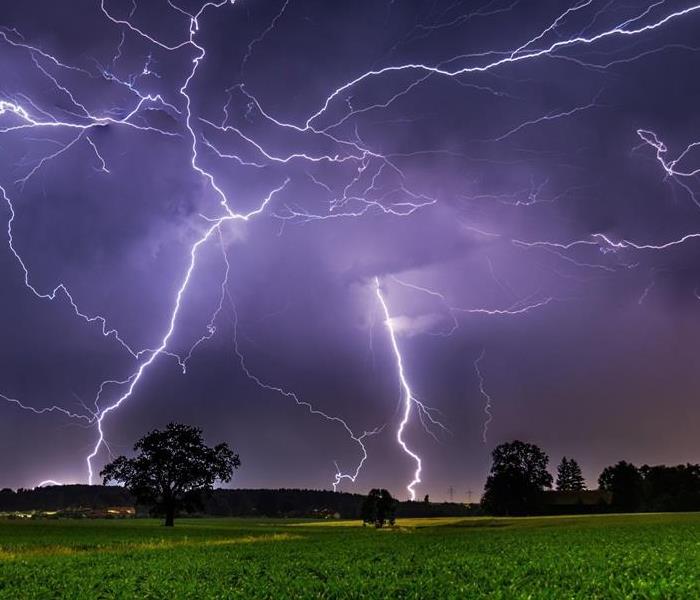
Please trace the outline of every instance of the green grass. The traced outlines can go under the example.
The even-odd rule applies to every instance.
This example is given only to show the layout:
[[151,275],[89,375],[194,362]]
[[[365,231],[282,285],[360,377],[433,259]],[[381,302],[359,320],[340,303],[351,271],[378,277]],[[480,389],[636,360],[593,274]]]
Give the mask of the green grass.
[[583,599],[648,598],[700,598],[700,513],[509,519],[480,518],[405,520],[392,530],[362,528],[355,522],[293,522],[278,520],[180,519],[172,531],[151,520],[101,521],[0,521],[0,598],[300,598],[579,598]]

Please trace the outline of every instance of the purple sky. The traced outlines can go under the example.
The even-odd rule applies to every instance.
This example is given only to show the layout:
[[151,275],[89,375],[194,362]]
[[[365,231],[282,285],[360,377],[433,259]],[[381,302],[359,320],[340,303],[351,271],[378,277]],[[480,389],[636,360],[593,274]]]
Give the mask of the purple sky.
[[442,499],[452,485],[457,499],[479,496],[493,446],[516,437],[542,445],[555,465],[564,454],[578,459],[590,484],[611,462],[672,463],[698,460],[700,357],[695,347],[699,331],[700,158],[699,5],[691,2],[523,1],[246,2],[76,0],[68,4],[35,0],[0,7],[0,215],[7,228],[0,250],[0,486],[31,487],[42,481],[86,482],[111,456],[127,452],[143,433],[174,420],[201,425],[209,442],[228,441],[242,458],[235,486],[331,488],[362,492],[379,485],[407,498],[419,455],[423,465],[414,493]]

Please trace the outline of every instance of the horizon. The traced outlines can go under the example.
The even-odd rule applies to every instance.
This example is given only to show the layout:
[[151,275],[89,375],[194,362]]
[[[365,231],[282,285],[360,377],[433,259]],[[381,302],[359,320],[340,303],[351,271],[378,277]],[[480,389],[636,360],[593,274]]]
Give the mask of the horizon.
[[[212,489],[217,490],[264,491],[276,491],[281,490],[304,491],[339,493],[346,493],[366,496],[370,490],[357,489],[349,490],[335,490],[332,486],[328,488],[274,487],[243,487],[236,485],[235,478],[230,482],[216,481]],[[448,489],[444,496],[436,496],[436,500],[429,494],[431,502],[444,503],[479,504],[484,485],[477,490],[468,490]],[[112,482],[105,484],[99,481],[94,483],[46,480],[38,483],[36,486],[28,488],[0,488],[1,489],[10,489],[15,492],[20,490],[31,491],[50,487],[73,486],[116,487],[126,487],[118,482]],[[560,461],[552,462],[550,457],[547,470],[554,478],[551,488],[546,488],[545,491],[562,491],[557,489],[556,482],[557,469]],[[582,491],[600,491],[598,477],[591,480],[584,478],[584,487]],[[641,464],[636,466],[640,468],[645,467],[679,467],[691,464],[686,462],[675,464]],[[397,498],[402,501],[424,502],[424,497],[417,497],[413,500],[406,498]],[[621,462],[628,462],[623,459],[619,459],[610,462],[607,466],[613,466]],[[454,499],[450,499],[450,490]],[[471,500],[466,496],[471,495]],[[561,457],[570,459],[573,457]]]

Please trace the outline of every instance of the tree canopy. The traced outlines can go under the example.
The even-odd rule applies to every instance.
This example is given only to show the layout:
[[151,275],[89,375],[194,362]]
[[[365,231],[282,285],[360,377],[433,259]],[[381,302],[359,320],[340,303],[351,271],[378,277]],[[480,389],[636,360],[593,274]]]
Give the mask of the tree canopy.
[[238,456],[224,442],[211,448],[204,443],[201,429],[183,424],[170,423],[164,430],[153,430],[134,444],[135,458],[120,456],[102,470],[100,474],[105,485],[111,481],[122,483],[140,502],[151,503],[165,515],[165,526],[173,526],[176,510],[194,501],[200,492],[211,489],[216,481],[228,482],[241,463]]
[[653,466],[643,465],[639,470],[643,478],[644,498],[644,509],[654,511],[658,510],[667,511],[688,511],[700,509],[700,465],[694,464],[672,466],[660,465]]
[[612,466],[606,467],[601,474],[598,481],[600,489],[611,492],[613,504],[617,509],[622,510],[631,511],[638,508],[643,498],[643,478],[639,469],[634,465],[623,460]]
[[361,511],[362,517],[364,523],[374,524],[378,528],[382,528],[387,521],[393,526],[395,521],[396,510],[398,503],[386,489],[372,489],[363,503]]
[[585,482],[580,467],[575,459],[570,459],[564,456],[561,461],[558,467],[557,472],[556,489],[560,491],[580,491],[586,489]]
[[546,488],[551,488],[552,476],[547,470],[548,458],[545,452],[535,445],[517,440],[497,446],[492,453],[493,462],[486,484],[482,504],[489,513],[500,515],[520,515],[535,512],[540,501],[540,493]]

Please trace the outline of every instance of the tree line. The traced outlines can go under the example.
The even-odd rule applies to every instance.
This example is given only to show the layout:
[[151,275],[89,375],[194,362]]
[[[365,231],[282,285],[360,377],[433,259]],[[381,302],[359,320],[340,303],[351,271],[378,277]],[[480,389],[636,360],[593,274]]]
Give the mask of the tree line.
[[[600,511],[630,512],[637,511],[687,511],[700,510],[700,465],[690,464],[673,466],[659,465],[638,467],[624,460],[603,469],[598,479],[599,491],[604,492],[598,496]],[[549,458],[545,452],[536,445],[517,440],[497,446],[492,453],[492,464],[480,504],[486,513],[497,515],[518,515],[539,514],[546,512],[554,479],[548,470]],[[585,492],[586,486],[579,464],[574,458],[563,457],[557,468],[556,491],[564,493]]]
[[[328,518],[359,519],[370,513],[363,513],[363,503],[368,496],[354,493],[307,489],[218,489],[201,491],[201,506],[184,509],[181,513],[193,516],[299,518]],[[0,513],[58,511],[66,511],[72,509],[103,509],[111,507],[136,507],[138,517],[161,516],[162,512],[157,506],[141,503],[123,487],[79,484],[69,484],[17,490],[7,488],[0,490]],[[451,516],[468,516],[474,514],[474,509],[459,503],[439,502],[409,502],[398,502],[395,516],[407,518]]]
[[[204,443],[202,431],[195,427],[172,423],[163,430],[152,430],[135,444],[133,458],[118,457],[101,471],[105,486],[110,482],[121,483],[123,488],[91,486],[56,486],[31,490],[0,490],[0,511],[47,510],[89,505],[121,506],[139,504],[153,514],[163,515],[167,526],[172,526],[177,513],[182,512],[227,516],[303,516],[357,518],[380,527],[386,522],[392,523],[396,516],[466,516],[473,513],[473,507],[454,503],[431,504],[427,495],[424,502],[397,502],[386,489],[372,489],[368,496],[309,490],[213,490],[214,482],[228,482],[242,462],[226,443],[210,447]],[[596,500],[600,511],[679,511],[700,510],[700,465],[688,464],[669,467],[664,465],[638,467],[624,460],[605,468],[598,479],[599,490],[587,492],[580,467],[574,458],[563,457],[557,468],[556,489],[560,496],[573,495],[580,502]],[[552,500],[554,478],[548,470],[549,456],[536,445],[517,440],[497,446],[492,453],[492,464],[481,502],[481,509],[489,515],[524,515],[545,513]]]
[[[210,447],[205,444],[201,429],[171,422],[164,430],[153,430],[135,443],[133,457],[120,456],[101,470],[104,486],[74,485],[49,486],[30,490],[0,490],[0,512],[43,511],[60,511],[66,509],[136,506],[138,516],[165,516],[165,525],[172,526],[177,513],[218,516],[250,516],[340,518],[353,519],[363,517],[369,522],[391,521],[397,514],[404,517],[467,516],[472,510],[464,505],[455,503],[396,503],[386,490],[372,490],[368,503],[363,495],[318,490],[270,489],[247,490],[243,489],[213,489],[215,481],[228,482],[241,463],[239,457],[225,443]],[[111,482],[121,483],[123,487],[107,486]]]

